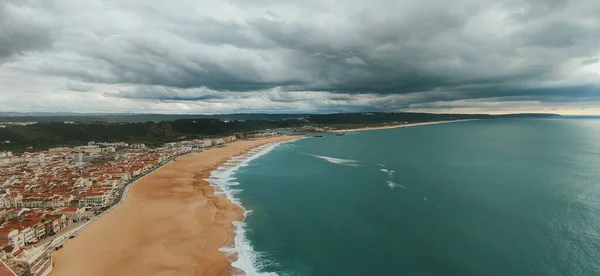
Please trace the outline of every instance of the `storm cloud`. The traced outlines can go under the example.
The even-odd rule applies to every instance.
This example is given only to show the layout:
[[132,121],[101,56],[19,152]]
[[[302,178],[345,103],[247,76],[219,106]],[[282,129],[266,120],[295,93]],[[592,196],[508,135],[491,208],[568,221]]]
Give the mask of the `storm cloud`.
[[600,3],[593,0],[561,0],[493,1],[489,0],[425,1],[396,1],[386,0],[364,1],[304,1],[234,0],[213,2],[185,0],[167,4],[157,0],[114,1],[110,0],[68,1],[0,0],[0,109],[14,111],[47,111],[59,108],[82,112],[167,112],[180,113],[277,112],[332,112],[362,110],[393,111],[413,110],[441,112],[488,112],[555,111],[598,112],[600,105]]
[[54,18],[36,16],[46,12],[39,9],[44,5],[37,5],[41,2],[27,1],[20,1],[18,2],[0,2],[0,64],[6,61],[16,55],[24,54],[31,51],[42,50],[49,48],[53,41],[52,32],[53,24],[55,23]]

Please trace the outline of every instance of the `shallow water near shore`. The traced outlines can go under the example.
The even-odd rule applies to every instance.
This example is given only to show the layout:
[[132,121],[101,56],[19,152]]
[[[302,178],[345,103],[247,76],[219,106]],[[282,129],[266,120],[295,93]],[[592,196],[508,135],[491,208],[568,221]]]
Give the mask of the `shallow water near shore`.
[[600,120],[589,119],[525,120],[502,119],[465,122],[349,133],[344,136],[327,135],[322,138],[305,139],[279,145],[268,150],[261,149],[265,154],[239,164],[224,179],[235,186],[226,187],[246,210],[252,210],[241,225],[236,245],[247,254],[236,264],[252,276],[267,272],[273,275],[600,275],[600,169]]
[[[239,169],[244,167],[254,160],[266,154],[277,147],[286,142],[275,142],[277,143],[268,144],[252,149],[242,155],[233,157],[210,174],[210,178],[206,179],[215,190],[215,194],[225,194],[229,200],[241,207],[243,206],[238,197],[238,193],[243,190],[235,188],[240,185],[234,175]],[[222,248],[221,251],[233,261],[232,266],[243,275],[255,275],[259,274],[268,275],[277,275],[272,273],[260,273],[254,264],[258,262],[258,253],[252,247],[247,240],[245,232],[245,222],[233,222],[236,234],[233,245]],[[251,214],[251,210],[244,210],[246,217]]]

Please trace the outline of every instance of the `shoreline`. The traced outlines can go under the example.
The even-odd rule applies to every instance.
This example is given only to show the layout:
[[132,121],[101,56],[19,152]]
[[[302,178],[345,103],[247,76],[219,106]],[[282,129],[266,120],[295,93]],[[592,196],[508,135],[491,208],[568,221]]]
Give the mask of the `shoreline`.
[[209,181],[212,174],[234,157],[243,155],[256,148],[270,144],[275,144],[303,138],[300,136],[278,136],[248,141],[238,141],[203,152],[190,154],[179,157],[178,161],[168,163],[159,169],[130,185],[127,197],[122,203],[81,231],[76,238],[64,244],[64,248],[52,253],[55,265],[51,275],[218,275],[229,275],[234,269],[230,255],[222,250],[235,246],[236,224],[242,223],[245,216],[245,210],[225,194],[219,191]]
[[470,121],[479,120],[477,119],[464,119],[462,120],[437,121],[429,122],[414,123],[402,124],[384,125],[380,126],[369,126],[360,128],[342,129],[331,130],[327,132],[336,133],[352,132],[365,131],[376,130],[389,129],[418,126],[425,125],[429,125],[447,123],[452,123]]
[[220,250],[230,262],[232,267],[228,275],[255,275],[259,274],[257,267],[253,266],[256,259],[256,253],[247,240],[244,220],[252,211],[245,208],[236,194],[237,190],[235,187],[240,184],[236,180],[235,175],[240,168],[244,167],[252,161],[268,153],[280,145],[305,138],[301,136],[296,139],[265,144],[251,149],[243,154],[231,157],[225,162],[210,173],[210,178],[204,180],[209,182],[216,192],[225,194],[228,199],[242,210],[243,214],[240,220],[232,222],[232,228],[233,232],[228,243],[223,246]]

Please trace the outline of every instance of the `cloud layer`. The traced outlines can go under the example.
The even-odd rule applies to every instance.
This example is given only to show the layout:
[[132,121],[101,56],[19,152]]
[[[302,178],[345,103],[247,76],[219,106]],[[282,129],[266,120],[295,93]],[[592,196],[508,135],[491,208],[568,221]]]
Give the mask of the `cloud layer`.
[[15,111],[142,112],[193,113],[266,112],[331,112],[361,110],[398,111],[402,110],[476,112],[548,111],[570,113],[599,113],[596,106],[600,106],[600,3],[594,0],[521,0],[393,1],[389,0],[361,1],[295,1],[247,0],[201,1],[183,0],[168,4],[157,0],[90,0],[84,1],[0,0],[0,110]]

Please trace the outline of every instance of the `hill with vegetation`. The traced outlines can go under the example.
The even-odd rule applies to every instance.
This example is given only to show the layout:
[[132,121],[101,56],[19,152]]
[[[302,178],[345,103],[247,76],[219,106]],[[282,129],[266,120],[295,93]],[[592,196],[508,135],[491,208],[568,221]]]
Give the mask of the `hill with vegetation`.
[[[80,145],[85,144],[89,141],[106,142],[142,142],[152,146],[172,141],[229,135],[236,133],[250,133],[263,130],[271,129],[294,128],[304,126],[313,126],[339,128],[346,128],[387,124],[426,122],[468,119],[490,119],[506,117],[514,118],[549,117],[558,116],[551,114],[518,114],[499,116],[480,114],[469,115],[461,114],[398,113],[341,113],[340,114],[308,115],[237,114],[233,115],[218,115],[224,117],[216,118],[206,118],[207,115],[157,115],[153,118],[165,118],[173,120],[163,120],[140,122],[134,122],[141,116],[155,116],[153,115],[129,115],[137,118],[128,120],[124,119],[118,122],[105,120],[109,115],[96,116],[90,115],[84,117],[59,115],[52,120],[47,115],[44,120],[34,120],[38,117],[30,117],[36,124],[24,125],[6,125],[0,129],[0,151],[7,150],[21,151],[26,149],[35,150],[45,149],[50,147]],[[223,119],[227,117],[232,118],[237,116],[238,119]],[[10,121],[5,118],[0,121]]]

